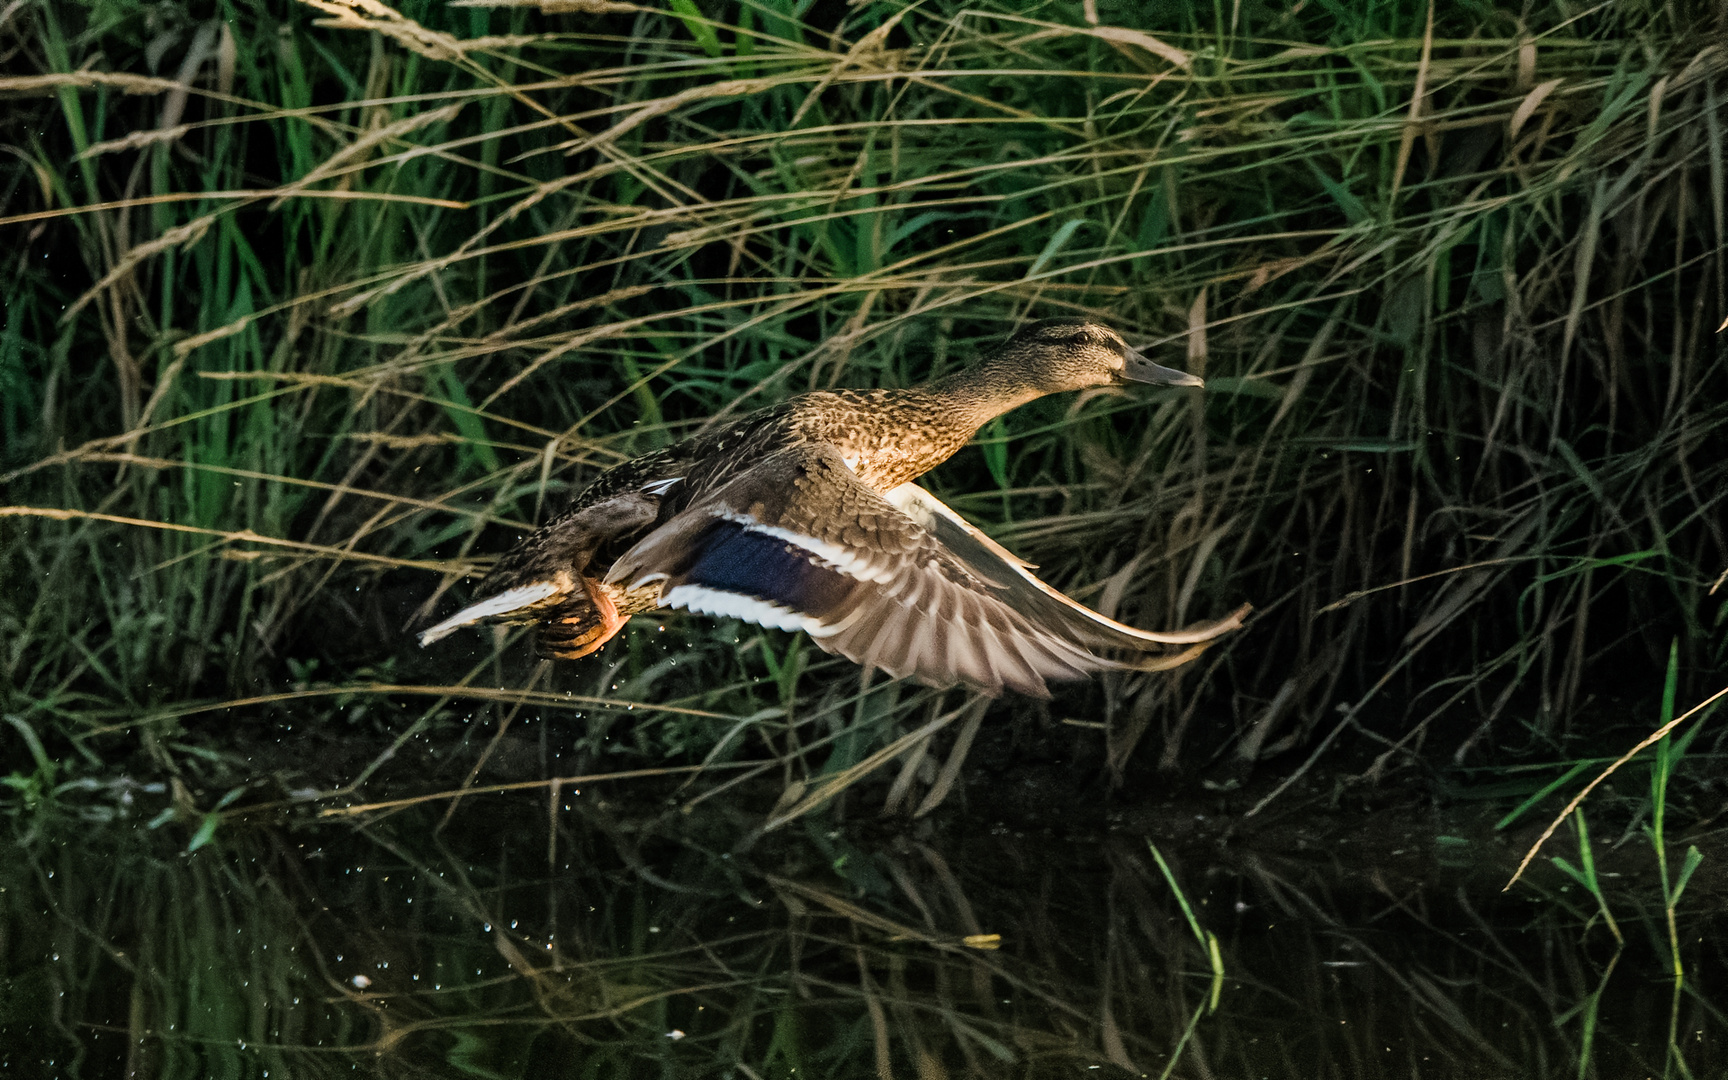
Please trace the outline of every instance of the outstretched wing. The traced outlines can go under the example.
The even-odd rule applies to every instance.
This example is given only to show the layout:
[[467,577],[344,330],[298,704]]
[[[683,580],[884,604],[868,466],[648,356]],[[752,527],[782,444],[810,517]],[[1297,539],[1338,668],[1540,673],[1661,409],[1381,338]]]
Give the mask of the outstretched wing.
[[906,483],[886,493],[884,498],[928,530],[934,538],[974,571],[998,586],[1001,599],[1016,610],[1089,649],[1141,651],[1152,645],[1189,645],[1207,642],[1241,626],[1253,606],[1245,604],[1224,618],[1192,624],[1179,631],[1148,632],[1116,622],[1067,597],[1030,573],[1030,565],[1017,558],[934,496],[914,483]]
[[1204,646],[1170,656],[1164,642],[1122,626],[1135,655],[1121,660],[1093,654],[1090,642],[1117,649],[1121,641],[1100,639],[1098,625],[1119,626],[1077,605],[1043,598],[1028,612],[1014,602],[1030,586],[1001,572],[1012,557],[985,540],[993,554],[978,568],[946,545],[926,526],[856,478],[833,447],[809,444],[770,455],[657,529],[618,559],[605,580],[633,591],[660,583],[662,606],[746,619],[761,625],[806,631],[821,649],[938,687],[964,682],[993,695],[1005,688],[1047,697],[1046,680],[1081,678],[1102,670],[1157,670],[1187,661]]

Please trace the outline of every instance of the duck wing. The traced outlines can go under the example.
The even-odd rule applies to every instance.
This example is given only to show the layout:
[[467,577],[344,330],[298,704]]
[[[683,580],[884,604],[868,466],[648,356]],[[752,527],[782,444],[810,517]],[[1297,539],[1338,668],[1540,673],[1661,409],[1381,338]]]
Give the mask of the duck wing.
[[[1005,568],[1015,561],[1003,550],[944,524],[985,565],[974,567],[927,526],[858,479],[832,445],[807,444],[773,452],[701,497],[618,558],[605,582],[632,592],[659,585],[661,606],[745,619],[763,626],[805,630],[819,647],[864,665],[940,687],[962,682],[994,696],[1005,688],[1047,698],[1046,680],[1082,678],[1102,670],[1155,670],[1175,666],[1197,655],[1204,644],[1171,656],[1162,640],[1142,638],[1125,626],[1135,655],[1125,660],[1095,655],[1088,647],[1108,620],[1070,603],[1051,601]],[[1015,600],[1038,595],[1031,611],[1018,610]]]
[[1253,606],[1246,604],[1221,619],[1195,623],[1178,631],[1152,632],[1138,629],[1110,619],[1068,597],[1031,574],[1032,565],[1019,559],[930,493],[910,481],[886,493],[885,499],[928,530],[934,538],[976,572],[992,581],[1005,603],[1042,625],[1056,629],[1067,638],[1090,649],[1137,651],[1151,645],[1200,644],[1240,627]]

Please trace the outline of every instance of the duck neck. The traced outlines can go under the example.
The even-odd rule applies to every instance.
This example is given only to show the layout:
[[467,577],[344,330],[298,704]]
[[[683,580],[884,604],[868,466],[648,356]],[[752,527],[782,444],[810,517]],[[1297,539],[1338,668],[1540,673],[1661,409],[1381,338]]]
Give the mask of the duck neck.
[[956,374],[917,387],[866,395],[856,416],[843,419],[831,430],[824,427],[817,436],[838,446],[858,475],[876,490],[884,492],[921,475],[948,459],[971,439],[991,419],[1043,395],[1044,391],[1032,385],[1021,367],[998,355]]
[[996,354],[973,367],[933,382],[925,388],[933,407],[957,431],[964,428],[963,443],[991,420],[1042,396],[1045,392],[1032,384],[1021,367]]

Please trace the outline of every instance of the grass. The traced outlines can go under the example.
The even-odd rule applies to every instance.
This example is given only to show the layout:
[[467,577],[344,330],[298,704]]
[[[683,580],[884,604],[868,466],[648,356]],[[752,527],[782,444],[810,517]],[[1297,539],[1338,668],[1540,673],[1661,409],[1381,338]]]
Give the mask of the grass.
[[1203,930],[1188,899],[1165,858],[1154,843],[1148,840],[1148,848],[1159,870],[1168,884],[1196,941],[1207,956],[1212,974],[1209,997],[1195,1009],[1176,1046],[1170,1051],[1166,1065],[1160,1076],[1161,1080],[1171,1075],[1204,1015],[1217,1012],[1224,986],[1225,970],[1218,939],[1210,930]]
[[5,516],[0,518],[0,680],[17,788],[39,791],[125,763],[187,776],[236,723],[257,735],[297,724],[467,743],[482,719],[528,709],[579,721],[580,773],[647,760],[750,762],[783,780],[786,821],[898,754],[897,806],[924,808],[965,754],[927,725],[967,704],[910,686],[859,687],[852,668],[783,635],[690,619],[638,625],[596,659],[536,675],[519,636],[415,651],[409,631],[457,601],[466,576],[599,470],[728,415],[816,386],[906,385],[952,369],[1026,316],[1086,311],[1209,379],[1205,400],[1102,395],[1037,403],[995,425],[929,482],[1069,592],[1137,625],[1170,627],[1255,602],[1256,623],[1185,670],[1066,689],[1048,714],[1011,702],[1021,719],[1101,718],[1114,778],[1224,758],[1296,776],[1340,741],[1375,757],[1363,781],[1427,760],[1498,764],[1508,747],[1569,753],[1604,730],[1586,706],[1658,681],[1672,639],[1681,692],[1699,694],[1728,666],[1724,353],[1722,81],[1714,7],[1696,2],[1535,6],[1520,21],[1489,7],[1234,5],[1230,14],[1037,5],[594,4],[562,15],[519,6],[232,1],[178,9],[108,0],[8,9],[0,223],[9,238],[0,364]]

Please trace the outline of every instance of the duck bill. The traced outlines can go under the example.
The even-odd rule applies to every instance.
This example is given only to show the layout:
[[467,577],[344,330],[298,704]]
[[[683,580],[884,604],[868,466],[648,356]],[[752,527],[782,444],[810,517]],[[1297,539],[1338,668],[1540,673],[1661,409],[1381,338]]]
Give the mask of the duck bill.
[[1131,350],[1126,353],[1121,377],[1128,381],[1159,385],[1167,385],[1183,387],[1203,387],[1203,380],[1195,375],[1154,363],[1138,351]]

